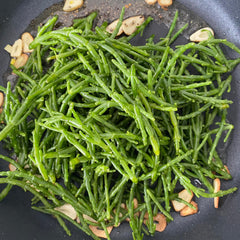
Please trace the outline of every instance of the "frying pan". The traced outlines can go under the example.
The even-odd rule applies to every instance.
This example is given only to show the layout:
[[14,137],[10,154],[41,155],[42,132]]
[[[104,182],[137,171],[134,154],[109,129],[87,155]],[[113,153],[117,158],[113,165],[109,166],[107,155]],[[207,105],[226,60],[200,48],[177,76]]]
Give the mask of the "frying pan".
[[[173,213],[174,221],[170,223],[163,233],[156,233],[154,237],[144,236],[145,240],[155,240],[159,239],[174,240],[178,239],[183,240],[200,240],[204,239],[215,240],[221,240],[228,239],[235,240],[240,239],[240,229],[239,225],[240,217],[240,209],[239,205],[240,193],[239,191],[221,199],[220,209],[214,209],[212,199],[206,199],[202,198],[198,199],[200,213],[184,218]],[[54,218],[31,210],[30,203],[31,193],[25,193],[20,189],[15,186],[4,201],[0,202],[0,240],[14,240],[18,239],[33,240],[61,240],[66,239],[77,240],[90,240],[91,238],[84,233],[69,225],[72,234],[71,238],[67,236]],[[240,47],[240,1],[236,0],[203,0],[199,1],[193,0],[179,0],[175,2],[175,7],[183,9],[182,16],[193,24],[188,33],[196,28],[207,24],[211,26],[219,38],[226,38]],[[42,1],[34,0],[9,0],[7,1],[1,1],[0,10],[0,76],[1,84],[5,85],[3,77],[8,68],[9,62],[9,56],[3,49],[6,44],[13,43],[27,28],[31,29],[48,14],[50,14],[54,7],[42,14],[45,9],[60,1],[58,0],[46,0]],[[218,149],[222,152],[233,177],[233,180],[224,183],[223,188],[228,188],[234,186],[240,186],[240,150],[239,146],[240,140],[240,98],[240,66],[238,66],[233,73],[232,90],[229,98],[234,101],[229,110],[228,119],[235,127],[227,147]],[[93,0],[86,0],[84,5],[95,4],[95,9],[101,8],[104,14],[102,15],[105,20],[116,17],[119,13],[122,6],[131,2],[139,4],[145,0],[126,1],[108,0],[95,1]],[[123,239],[128,240],[132,239],[130,228],[127,223],[122,223],[119,228],[113,230],[111,234],[113,240]],[[163,32],[168,28],[165,25],[169,26],[169,19],[171,16],[171,7],[168,12],[162,12],[165,16],[163,19],[164,24],[154,25],[150,25],[148,34]],[[228,49],[224,49],[228,55],[234,58],[237,55]],[[134,6],[132,6],[128,14],[134,14]],[[3,170],[7,167],[0,162],[0,169]],[[145,3],[147,11],[152,11]],[[0,152],[6,154],[4,147]],[[32,22],[37,16],[38,20]],[[135,44],[139,43],[137,38]],[[57,10],[59,5],[55,6]]]

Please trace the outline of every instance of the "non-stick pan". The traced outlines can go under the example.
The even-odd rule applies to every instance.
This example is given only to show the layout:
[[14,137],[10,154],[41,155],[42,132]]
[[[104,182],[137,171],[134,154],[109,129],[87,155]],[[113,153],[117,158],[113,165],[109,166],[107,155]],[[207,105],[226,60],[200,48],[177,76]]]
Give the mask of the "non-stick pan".
[[[240,47],[240,1],[236,0],[203,0],[199,1],[193,0],[183,0],[175,1],[173,6],[169,8],[169,11],[164,11],[158,8],[154,10],[145,4],[143,0],[85,0],[85,8],[78,13],[82,15],[86,14],[88,7],[100,10],[100,19],[109,20],[117,17],[122,7],[127,4],[132,3],[132,5],[126,13],[130,15],[139,14],[150,14],[155,16],[156,22],[150,25],[146,34],[150,35],[154,33],[159,36],[165,33],[176,8],[180,9],[180,23],[186,21],[190,23],[190,28],[186,32],[181,41],[187,41],[185,39],[190,32],[201,26],[210,25],[215,31],[216,35],[220,38],[226,38]],[[236,240],[240,239],[240,207],[239,203],[240,199],[240,191],[220,199],[220,209],[214,209],[212,199],[198,199],[199,209],[199,213],[185,218],[181,217],[177,214],[173,214],[174,221],[168,224],[166,230],[162,233],[158,233],[153,237],[145,236],[144,239],[187,240],[200,240],[204,239],[215,240],[223,240],[227,239]],[[7,197],[0,204],[0,240],[14,240],[18,239],[31,240],[61,240],[66,239],[77,240],[90,240],[91,238],[84,233],[71,226],[72,236],[68,237],[54,218],[37,212],[31,209],[30,203],[31,195],[16,187],[14,187]],[[47,10],[46,9],[54,4],[59,3],[59,0],[9,0],[0,2],[0,76],[1,84],[5,85],[4,78],[10,60],[9,56],[3,49],[6,44],[11,44],[27,29],[31,31],[36,30],[36,25],[61,7],[63,3],[58,4]],[[229,98],[234,101],[229,110],[228,119],[235,127],[228,145],[219,148],[223,155],[234,179],[223,184],[223,188],[227,188],[240,185],[240,100],[240,66],[238,66],[233,73],[232,90]],[[112,239],[117,240],[123,239],[128,240],[132,239],[130,228],[127,223],[123,223],[111,233]],[[232,57],[236,57],[235,53],[231,52],[229,49],[225,49],[226,53]],[[6,169],[6,165],[0,162],[0,170]],[[135,39],[134,45],[144,40],[144,39]],[[159,12],[163,16],[160,21],[156,16]],[[1,153],[6,154],[5,148],[1,148]]]

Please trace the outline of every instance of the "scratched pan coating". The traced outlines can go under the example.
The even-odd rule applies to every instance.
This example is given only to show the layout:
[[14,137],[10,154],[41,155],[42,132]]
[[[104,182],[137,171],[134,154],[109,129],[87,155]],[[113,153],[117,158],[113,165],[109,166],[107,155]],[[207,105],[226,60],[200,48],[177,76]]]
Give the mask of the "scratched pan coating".
[[[179,28],[188,22],[190,27],[181,38],[178,43],[186,43],[189,35],[198,28],[210,25],[215,31],[218,37],[227,38],[240,46],[240,21],[239,16],[240,2],[236,0],[216,0],[208,1],[182,0],[176,1],[167,12],[156,6],[154,8],[145,4],[144,0],[130,0],[126,1],[108,0],[86,0],[82,9],[71,14],[61,12],[63,3],[56,0],[39,1],[35,0],[9,0],[1,3],[0,12],[0,76],[1,84],[5,86],[5,74],[9,64],[9,56],[3,49],[6,44],[12,43],[26,30],[35,33],[37,25],[45,22],[48,18],[55,14],[60,15],[58,27],[71,25],[72,18],[84,16],[95,9],[99,12],[98,22],[115,20],[119,16],[122,6],[132,4],[126,11],[125,17],[141,14],[154,16],[154,21],[148,27],[142,36],[133,40],[133,44],[142,44],[146,38],[155,33],[156,38],[163,37],[166,33],[176,10],[179,9],[179,21],[176,28]],[[198,198],[199,214],[183,218],[173,212],[174,221],[169,223],[164,233],[156,233],[154,237],[145,236],[144,240],[156,240],[160,239],[173,240],[177,239],[186,240],[200,240],[204,239],[219,240],[228,239],[235,240],[239,239],[240,233],[239,223],[240,217],[240,209],[238,201],[240,196],[239,191],[220,200],[220,209],[214,209],[212,199]],[[33,240],[66,240],[90,240],[91,238],[76,228],[69,225],[72,235],[68,237],[53,217],[31,210],[31,194],[23,192],[20,188],[14,187],[5,200],[0,203],[0,240],[14,240],[18,239]],[[239,103],[240,79],[240,67],[233,72],[232,92],[229,98],[235,102],[229,109],[229,121],[235,125],[235,129],[227,146],[220,146],[219,150],[227,163],[233,176],[233,180],[225,183],[224,188],[240,185],[240,150],[239,146],[240,140],[240,107]],[[128,223],[124,223],[112,231],[111,236],[113,240],[123,239],[128,240],[132,239],[131,230]],[[235,57],[231,51],[225,49],[226,53],[232,57]],[[6,164],[0,163],[0,170],[6,169]],[[0,153],[6,153],[3,148]]]

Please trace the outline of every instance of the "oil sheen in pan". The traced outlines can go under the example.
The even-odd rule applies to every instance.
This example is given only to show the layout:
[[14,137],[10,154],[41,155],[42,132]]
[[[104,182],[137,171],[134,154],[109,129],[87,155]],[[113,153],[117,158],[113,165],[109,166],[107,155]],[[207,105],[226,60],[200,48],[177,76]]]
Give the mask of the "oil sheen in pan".
[[[104,21],[110,22],[119,17],[122,6],[127,5],[125,17],[144,14],[146,16],[151,15],[155,20],[150,24],[144,32],[143,36],[133,39],[132,44],[144,44],[145,39],[155,34],[156,39],[158,39],[165,36],[177,9],[179,12],[179,20],[177,24],[177,29],[181,28],[185,23],[189,23],[189,28],[185,31],[183,36],[175,44],[179,44],[187,42],[190,34],[199,28],[207,26],[205,22],[190,12],[182,5],[175,1],[173,5],[166,11],[160,8],[157,4],[154,6],[148,6],[143,0],[139,1],[134,0],[122,1],[119,5],[119,1],[105,0],[86,0],[83,8],[72,13],[66,13],[61,10],[63,5],[62,3],[54,5],[46,10],[30,23],[26,30],[35,35],[38,24],[41,25],[54,15],[59,15],[58,27],[62,27],[71,25],[74,18],[82,17],[95,10],[98,10],[98,18],[96,22],[99,26]],[[41,213],[31,211],[30,204],[31,195],[24,192],[16,188],[14,188],[5,201],[1,203],[0,207],[3,214],[6,214],[6,222],[10,222],[14,225],[18,225],[15,235],[25,239],[71,239],[69,240],[82,239],[89,240],[92,239],[83,233],[80,233],[78,229],[70,227],[72,234],[72,238],[68,238],[55,219],[48,216],[40,214]],[[119,228],[114,229],[111,235],[113,240],[122,239],[132,239],[130,228],[127,223],[123,223]],[[173,228],[180,224],[181,219],[174,216],[176,220],[172,223],[170,223],[166,230],[166,237],[173,229]],[[15,239],[11,233],[9,238],[5,238],[6,234],[1,231],[7,231],[5,230],[0,230],[0,239]],[[150,239],[161,239],[161,233]],[[185,231],[184,226],[182,224],[182,230]],[[10,231],[11,228],[4,228]],[[203,199],[202,204],[204,204],[205,199]],[[22,209],[18,212],[18,207]],[[146,235],[145,240],[149,239]],[[189,227],[193,227],[190,223]],[[187,225],[188,220],[185,220]],[[18,199],[17,204],[16,199]]]

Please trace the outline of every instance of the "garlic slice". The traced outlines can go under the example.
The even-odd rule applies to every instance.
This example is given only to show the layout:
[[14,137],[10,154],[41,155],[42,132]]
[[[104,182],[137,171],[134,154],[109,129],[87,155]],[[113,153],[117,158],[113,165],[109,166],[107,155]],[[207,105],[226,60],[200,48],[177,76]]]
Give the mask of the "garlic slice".
[[23,53],[24,54],[20,54],[22,55],[18,57],[17,58],[13,64],[17,69],[22,67],[26,64],[28,59],[28,55]]
[[68,12],[73,11],[80,8],[81,6],[82,8],[83,2],[84,4],[83,0],[66,0],[63,8],[63,11]]
[[2,107],[4,102],[4,96],[3,92],[0,92],[0,107]]
[[161,7],[166,8],[172,5],[172,0],[158,0],[158,3]]
[[158,0],[145,0],[146,3],[150,5],[154,5],[157,1]]
[[125,19],[122,24],[124,33],[127,35],[130,35],[135,32],[140,25],[142,25],[145,19],[143,15],[142,17],[141,15],[139,16],[135,16]]
[[207,40],[211,37],[212,34],[214,37],[214,33],[212,29],[208,27],[200,29],[199,30],[193,33],[190,37],[190,41],[195,42],[199,42]]
[[30,43],[34,40],[32,36],[29,32],[24,32],[26,33],[23,33],[21,37],[23,44],[23,52],[25,53],[29,53],[33,52],[33,49],[30,50],[29,47]]
[[[221,183],[219,178],[215,178],[217,179],[214,179],[213,184],[214,189],[214,193],[216,193],[220,191]],[[214,207],[217,208],[219,207],[219,197],[214,197]]]
[[11,53],[13,49],[13,47],[11,45],[7,44],[4,49],[6,51],[11,54]]
[[[113,33],[118,23],[119,19],[118,19],[114,21],[107,26],[106,31],[110,33]],[[121,24],[121,27],[120,27],[118,32],[117,35],[118,36],[122,34],[123,32],[123,27]]]
[[[193,193],[192,192],[190,193],[185,189],[183,190],[182,191],[178,193],[178,197],[184,200],[189,203],[190,203],[193,197]],[[186,205],[183,203],[179,202],[176,200],[172,200],[173,208],[174,206],[175,211],[177,211],[177,212],[182,210]]]
[[21,39],[19,39],[15,41],[12,47],[11,56],[12,57],[17,57],[21,56],[23,49],[23,43]]
[[15,172],[17,168],[12,164],[10,162],[9,166],[9,170],[13,172],[14,170]]
[[60,212],[63,213],[69,217],[74,220],[77,218],[77,213],[75,209],[73,208],[71,204],[66,203],[66,204],[63,205],[58,207],[54,208],[55,210]]
[[198,212],[198,204],[196,202],[192,201],[190,203],[197,209],[193,209],[188,206],[186,206],[180,211],[180,215],[183,216],[187,216],[192,215]]
[[[98,237],[107,239],[107,236],[104,230],[98,228],[98,226],[95,226],[89,225],[89,227],[94,234]],[[110,234],[113,228],[113,226],[108,226],[110,227],[107,227],[108,234]]]

